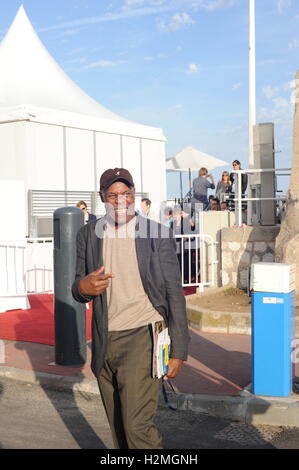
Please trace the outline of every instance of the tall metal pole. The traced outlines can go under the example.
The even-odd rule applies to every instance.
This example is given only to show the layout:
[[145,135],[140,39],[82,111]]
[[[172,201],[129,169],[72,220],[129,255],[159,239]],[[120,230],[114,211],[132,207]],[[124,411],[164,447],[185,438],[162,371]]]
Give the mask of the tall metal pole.
[[[249,0],[249,107],[248,130],[249,145],[248,164],[249,168],[254,168],[254,159],[253,136],[253,126],[256,125],[256,55],[255,32],[255,0]],[[247,215],[247,224],[251,226],[252,220],[252,202],[249,202],[248,206]],[[249,197],[251,197],[251,190],[252,178],[249,174]]]
[[255,33],[255,0],[249,0],[249,167],[253,167],[254,163],[253,142],[253,127],[256,123],[256,56]]

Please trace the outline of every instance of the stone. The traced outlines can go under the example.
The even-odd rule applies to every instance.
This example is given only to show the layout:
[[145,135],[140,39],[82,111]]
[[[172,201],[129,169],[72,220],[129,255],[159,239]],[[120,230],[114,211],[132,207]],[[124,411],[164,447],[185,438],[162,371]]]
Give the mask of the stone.
[[222,271],[222,285],[225,286],[229,284],[230,283],[230,279],[228,273],[226,271]]
[[251,261],[251,265],[252,264],[260,262],[260,256],[256,254],[252,257]]
[[222,268],[225,270],[234,268],[233,267],[233,256],[232,252],[227,252],[223,253],[222,251]]
[[275,258],[276,262],[296,264],[296,291],[299,292],[299,249],[298,245],[299,237],[299,70],[296,74],[295,106],[293,140],[292,165],[290,186],[287,194],[285,215],[281,224],[281,228],[278,236],[276,240],[275,253]]
[[238,287],[242,288],[246,288],[248,285],[248,278],[249,268],[241,270],[240,269],[239,276],[239,285]]
[[273,251],[274,253],[275,249],[275,242],[269,242],[268,245],[269,250]]
[[233,251],[237,251],[241,248],[241,244],[237,242],[232,242],[228,243],[228,248]]
[[258,252],[259,253],[263,253],[267,250],[267,246],[266,242],[255,242],[254,245],[254,251]]
[[251,257],[251,253],[247,251],[246,251],[241,255],[240,259],[240,263],[248,266],[250,263]]
[[271,253],[270,252],[266,253],[262,258],[262,261],[265,262],[274,262],[275,257],[274,254],[275,253]]

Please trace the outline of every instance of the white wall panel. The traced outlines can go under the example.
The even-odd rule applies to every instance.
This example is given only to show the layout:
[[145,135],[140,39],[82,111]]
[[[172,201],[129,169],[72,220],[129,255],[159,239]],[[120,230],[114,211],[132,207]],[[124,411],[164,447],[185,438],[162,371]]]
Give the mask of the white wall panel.
[[60,126],[54,126],[36,123],[26,123],[26,148],[27,160],[26,164],[27,170],[27,188],[35,190],[64,190],[64,170],[63,147],[63,128]]
[[159,212],[161,202],[166,200],[166,191],[165,146],[164,142],[142,139],[142,165],[143,187],[143,191],[149,193],[150,200],[151,198],[153,210],[157,213]]
[[93,132],[84,130],[68,128],[66,130],[66,157],[67,179],[67,190],[72,190],[83,191],[87,190],[94,191],[94,153]]
[[96,132],[96,162],[97,182],[99,185],[99,180],[102,173],[106,170],[110,168],[121,167],[121,145],[120,136],[111,134],[100,133]]
[[26,149],[24,137],[24,123],[15,122],[13,123],[0,123],[0,157],[1,179],[25,179],[26,157]]
[[[24,181],[20,180],[4,180],[0,179],[0,198],[8,207],[2,210],[2,221],[0,224],[0,240],[21,240],[25,238],[26,232],[26,197]],[[6,217],[9,213],[11,216]]]
[[122,137],[122,145],[123,163],[123,167],[130,171],[131,175],[132,174],[135,185],[136,192],[141,192],[141,166],[140,143],[140,139],[131,137]]

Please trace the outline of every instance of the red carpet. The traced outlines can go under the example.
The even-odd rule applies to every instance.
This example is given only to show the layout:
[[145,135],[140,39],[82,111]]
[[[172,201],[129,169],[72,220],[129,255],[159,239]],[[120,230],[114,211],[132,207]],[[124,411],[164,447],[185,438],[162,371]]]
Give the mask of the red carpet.
[[[53,295],[48,294],[46,295],[36,295],[28,296],[31,308],[27,310],[11,310],[0,314],[0,339],[6,340],[31,342],[50,345],[54,345],[54,318]],[[92,307],[90,304],[90,308],[86,312],[86,339],[88,342],[91,338],[91,327]],[[196,287],[184,287],[184,294],[189,295],[196,292]]]
[[190,286],[188,287],[184,287],[184,294],[185,296],[189,295],[197,293],[196,292],[197,287]]
[[[24,341],[50,345],[54,345],[54,319],[53,296],[48,294],[46,295],[38,295],[28,296],[30,304],[32,308],[27,310],[11,310],[4,313],[0,313],[0,339],[12,340],[13,341]],[[91,322],[92,310],[90,307],[86,312],[86,339],[87,341],[91,339]]]

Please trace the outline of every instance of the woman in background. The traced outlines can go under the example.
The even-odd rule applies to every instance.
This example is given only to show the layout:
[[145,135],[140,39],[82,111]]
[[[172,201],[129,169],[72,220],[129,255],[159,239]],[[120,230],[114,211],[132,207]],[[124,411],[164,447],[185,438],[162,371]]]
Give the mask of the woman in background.
[[228,200],[228,196],[232,189],[232,184],[230,179],[230,175],[228,171],[224,171],[222,174],[222,179],[218,182],[216,190],[216,198],[218,198],[220,202]]
[[84,223],[86,224],[94,220],[96,220],[96,216],[95,215],[88,212],[87,205],[83,200],[82,200],[76,204],[76,207],[80,208],[84,213]]

